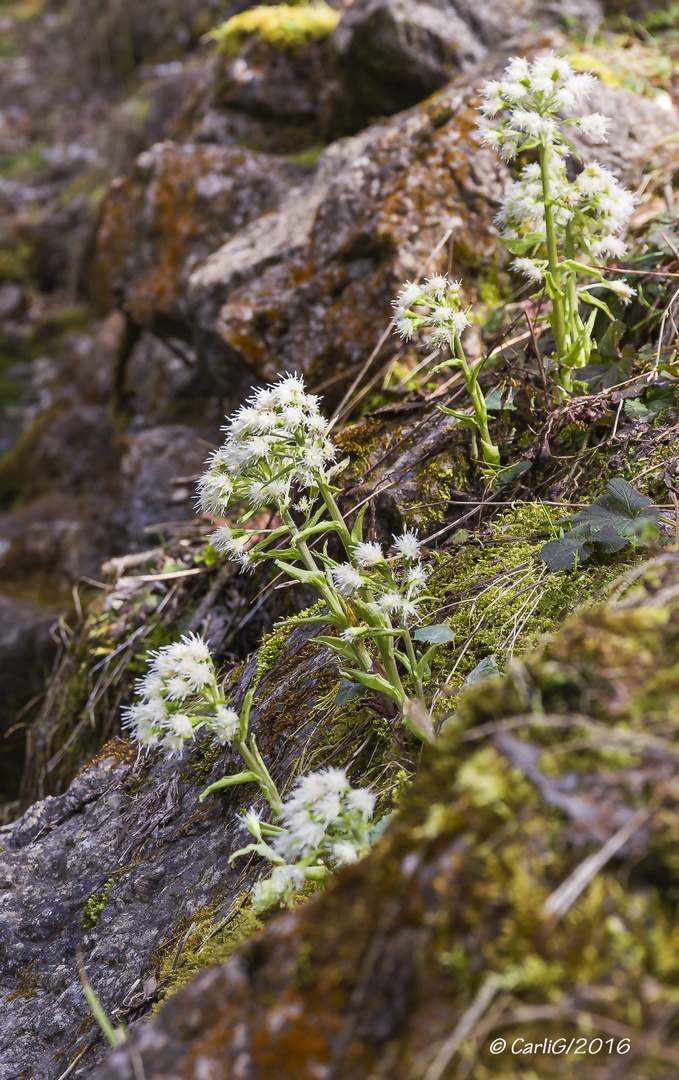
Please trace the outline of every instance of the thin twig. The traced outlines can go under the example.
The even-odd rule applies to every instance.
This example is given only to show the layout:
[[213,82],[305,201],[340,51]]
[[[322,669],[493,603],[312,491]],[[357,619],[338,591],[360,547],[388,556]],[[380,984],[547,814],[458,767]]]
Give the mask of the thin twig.
[[424,1076],[423,1080],[440,1080],[461,1043],[470,1033],[496,995],[501,986],[501,979],[496,975],[490,975],[486,979],[470,1004],[461,1017],[453,1031],[444,1042]]

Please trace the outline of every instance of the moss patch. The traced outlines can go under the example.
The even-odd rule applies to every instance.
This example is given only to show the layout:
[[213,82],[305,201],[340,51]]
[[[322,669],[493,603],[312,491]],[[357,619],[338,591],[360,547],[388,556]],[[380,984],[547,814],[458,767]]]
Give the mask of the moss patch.
[[211,32],[218,45],[219,51],[234,56],[247,38],[255,35],[279,52],[299,53],[308,44],[326,39],[336,27],[340,14],[321,0],[313,6],[282,4],[267,6],[258,6],[234,16]]

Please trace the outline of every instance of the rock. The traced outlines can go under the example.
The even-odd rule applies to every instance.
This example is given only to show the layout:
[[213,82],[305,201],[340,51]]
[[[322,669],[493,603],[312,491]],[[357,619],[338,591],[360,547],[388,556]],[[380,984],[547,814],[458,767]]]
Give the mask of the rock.
[[[271,379],[280,371],[304,371],[312,385],[322,385],[328,376],[357,371],[388,328],[390,302],[403,281],[446,267],[446,237],[453,248],[452,270],[463,282],[468,296],[473,296],[479,276],[504,265],[493,217],[510,174],[494,155],[477,144],[474,137],[481,74],[471,85],[454,84],[425,103],[349,139],[337,141],[322,154],[316,176],[290,194],[279,210],[261,217],[235,235],[191,274],[186,316],[215,385],[226,388],[236,372],[248,368],[261,379]],[[632,116],[629,125],[621,124],[610,145],[582,147],[585,158],[597,157],[638,184],[644,161],[676,162],[675,144],[668,138],[677,122],[676,110],[656,101],[606,87],[600,98],[610,113]],[[530,50],[558,46],[564,39],[545,34],[531,40]],[[383,350],[383,363],[397,348],[389,334]],[[326,392],[331,402],[342,382]],[[505,57],[494,61],[500,71]]]
[[57,649],[57,644],[50,632],[58,617],[43,604],[5,595],[0,592],[0,822],[5,813],[11,813],[16,807],[7,805],[15,802],[19,793],[19,780],[25,756],[26,730],[35,715],[35,707],[43,697],[45,675],[51,668]]
[[124,479],[123,500],[124,527],[127,539],[127,548],[138,551],[149,547],[148,529],[151,525],[195,519],[195,479],[203,472],[208,450],[205,441],[199,439],[195,430],[184,425],[158,425],[127,437],[128,448],[121,462],[121,471]]
[[23,291],[17,283],[13,282],[5,282],[0,287],[0,320],[11,319],[21,313],[24,305],[24,296]]
[[547,0],[532,0],[518,3],[499,0],[433,0],[426,2],[407,0],[354,0],[343,16],[333,36],[342,91],[356,114],[364,118],[390,114],[414,104],[441,87],[453,77],[476,66],[494,49],[537,25],[553,26],[561,20],[571,20],[587,27],[602,20],[602,11],[598,0],[570,0],[565,4]]
[[[0,829],[0,1078],[25,1076],[42,1080],[58,1076],[82,1050],[81,1075],[87,1075],[106,1049],[92,1021],[75,965],[74,948],[82,946],[87,971],[104,1007],[118,1019],[145,1014],[165,984],[156,982],[165,957],[178,958],[192,928],[205,937],[213,921],[226,919],[258,868],[243,861],[229,866],[228,857],[243,841],[240,807],[260,800],[251,788],[237,788],[237,797],[211,797],[201,805],[198,797],[204,785],[229,771],[238,771],[237,759],[202,742],[190,760],[170,761],[161,756],[139,757],[132,743],[114,740],[83,770],[64,794],[35,803],[19,821]],[[309,711],[338,681],[336,666],[328,651],[312,644],[307,627],[291,633],[272,670],[262,678],[252,715],[252,729],[277,782],[285,789],[298,756],[314,741],[317,724]],[[255,674],[256,659],[250,659],[236,690],[238,702]],[[21,1032],[32,1030],[36,1036],[22,1043]]]
[[[571,620],[553,642],[513,666],[504,680],[496,679],[468,692],[444,739],[430,750],[388,833],[366,860],[342,871],[322,895],[274,921],[223,965],[203,972],[94,1073],[94,1080],[135,1080],[133,1061],[158,1080],[196,1077],[274,1076],[282,1080],[311,1080],[332,1076],[409,1078],[477,1067],[502,1080],[516,1076],[516,1058],[542,1078],[572,1076],[572,1062],[546,1051],[545,1039],[581,1037],[593,1055],[612,1037],[614,1054],[636,1047],[638,1074],[665,1074],[679,1053],[676,1033],[666,1031],[661,1048],[648,1038],[674,1002],[674,837],[679,821],[675,768],[678,743],[676,684],[670,675],[678,661],[677,554],[661,557],[645,579],[645,588],[617,605],[596,608]],[[613,836],[611,849],[596,867],[590,861]],[[611,746],[624,756],[611,768]]]
[[190,272],[233,233],[264,212],[277,206],[293,182],[295,170],[284,161],[241,149],[186,145],[181,147],[165,141],[138,157],[134,177],[115,180],[103,211],[97,242],[95,271],[99,278],[102,298],[114,297],[126,313],[140,326],[169,328],[184,321],[184,290]]
[[506,173],[494,157],[472,141],[472,94],[457,89],[448,91],[431,103],[330,147],[321,158],[316,176],[298,191],[293,191],[278,212],[262,217],[225,244],[190,276],[190,313],[214,380],[225,386],[234,370],[244,365],[265,380],[284,370],[302,370],[316,386],[331,373],[348,372],[363,362],[388,326],[391,299],[402,281],[437,266],[443,257],[430,261],[431,254],[450,229],[456,252],[455,270],[470,276],[497,259],[492,205],[500,196]]

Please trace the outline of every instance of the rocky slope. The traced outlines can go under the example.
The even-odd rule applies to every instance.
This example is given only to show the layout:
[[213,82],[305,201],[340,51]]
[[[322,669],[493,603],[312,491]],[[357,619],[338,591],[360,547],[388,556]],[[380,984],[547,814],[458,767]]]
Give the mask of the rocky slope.
[[[206,963],[221,961],[257,927],[246,900],[262,862],[227,864],[242,839],[238,816],[256,792],[197,801],[203,785],[237,766],[203,742],[181,763],[139,757],[119,735],[119,714],[146,652],[189,628],[204,633],[238,700],[257,683],[254,724],[267,761],[284,789],[300,770],[331,761],[381,790],[386,813],[416,770],[418,750],[365,701],[335,708],[336,664],[308,633],[273,624],[317,599],[303,590],[268,591],[264,574],[241,578],[204,548],[209,526],[193,510],[194,482],[225,414],[277,372],[299,370],[345,421],[381,405],[337,437],[351,461],[341,499],[346,511],[368,500],[368,534],[384,541],[407,523],[429,537],[438,600],[456,630],[456,686],[490,652],[519,653],[639,560],[630,550],[591,562],[579,576],[545,575],[535,558],[560,510],[510,505],[530,488],[547,500],[591,498],[613,475],[623,475],[663,503],[676,482],[675,404],[639,419],[606,393],[551,415],[521,397],[495,422],[508,463],[524,456],[533,471],[491,494],[473,463],[468,435],[434,408],[444,397],[435,383],[408,378],[415,360],[388,332],[390,301],[404,279],[453,268],[480,315],[468,348],[492,343],[494,305],[519,315],[493,219],[510,171],[472,138],[479,82],[500,72],[508,55],[564,47],[607,73],[593,106],[615,118],[609,143],[580,145],[643,194],[634,225],[647,236],[640,248],[671,266],[678,96],[666,55],[632,38],[633,79],[621,58],[573,37],[612,12],[596,3],[496,5],[355,0],[323,41],[298,31],[290,47],[276,46],[271,12],[234,47],[218,53],[201,35],[236,9],[217,3],[147,5],[72,3],[1,6],[0,287],[0,587],[1,787],[5,823],[0,840],[0,1079],[89,1077],[107,1049],[84,1001],[74,959],[77,945],[105,1009],[141,1030],[100,1075],[145,1076],[443,1076],[451,1061],[462,1075],[513,1073],[468,1039],[461,1064],[449,1036],[487,975],[529,966],[487,1001],[486,1032],[516,1016],[570,1022],[594,1010],[609,1035],[638,1033],[632,1075],[659,1076],[673,1063],[670,986],[648,926],[670,918],[672,859],[666,852],[672,802],[655,807],[622,854],[641,863],[631,899],[622,895],[630,864],[614,862],[580,907],[556,931],[547,944],[528,893],[545,897],[667,778],[653,753],[634,742],[634,760],[609,782],[598,742],[581,783],[552,730],[538,739],[524,715],[537,707],[527,683],[544,686],[543,711],[576,719],[582,710],[615,733],[655,723],[669,762],[673,733],[662,726],[673,702],[674,562],[670,557],[631,606],[580,617],[552,648],[469,701],[441,749],[432,753],[385,844],[323,896],[270,924],[235,960],[176,996],[148,1027],[149,1011]],[[468,728],[518,717],[533,741],[483,728],[480,751]],[[623,686],[606,650],[625,648],[640,661]],[[508,857],[496,865],[492,837],[507,820]],[[562,668],[573,686],[591,682],[593,705],[562,689]],[[617,968],[624,932],[635,939],[634,963]],[[474,910],[495,889],[497,902],[481,921]],[[596,972],[577,965],[593,949],[602,955]],[[592,929],[603,910],[611,928],[601,941]],[[532,1064],[547,1075],[562,1065],[544,1057]],[[644,978],[641,1011],[627,1007]],[[535,972],[549,973],[549,1001]],[[625,5],[627,19],[653,9]]]

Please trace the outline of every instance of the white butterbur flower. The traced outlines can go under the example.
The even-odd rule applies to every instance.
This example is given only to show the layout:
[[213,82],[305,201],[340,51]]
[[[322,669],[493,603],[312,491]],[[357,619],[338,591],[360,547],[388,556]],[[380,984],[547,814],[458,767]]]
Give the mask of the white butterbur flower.
[[179,736],[183,739],[192,738],[194,734],[193,726],[189,717],[183,714],[173,714],[169,719],[170,734]]
[[377,605],[380,610],[387,613],[395,613],[401,610],[403,603],[403,598],[399,592],[394,589],[383,594],[377,601]]
[[184,736],[173,732],[169,732],[162,738],[161,743],[167,753],[168,757],[172,757],[176,754],[180,754],[184,751],[185,740]]
[[608,235],[593,241],[590,246],[593,255],[598,258],[608,259],[623,258],[627,251],[627,246],[618,236]]
[[359,571],[347,563],[332,567],[331,571],[334,583],[337,590],[343,595],[348,596],[352,595],[365,584],[364,580]]
[[593,113],[588,115],[578,118],[576,122],[577,126],[582,133],[590,137],[605,141],[610,123],[610,119],[601,114],[597,113]]
[[[223,446],[208,459],[207,468],[198,485],[201,509],[207,514],[225,516],[229,506],[245,504],[253,511],[275,508],[282,512],[288,507],[300,488],[318,488],[318,483],[326,483],[333,473],[327,463],[335,460],[336,448],[327,438],[330,423],[320,414],[318,397],[307,393],[302,376],[288,375],[267,387],[259,389],[225,426],[226,438]],[[250,536],[233,534],[226,525],[208,537],[214,548],[240,563],[244,570],[263,556],[261,551],[249,554]],[[291,491],[291,485],[296,485],[297,491]]]
[[216,711],[214,716],[209,718],[207,722],[210,729],[215,735],[218,742],[222,744],[230,743],[238,733],[240,720],[238,714],[231,708],[221,704],[216,707]]
[[366,789],[353,789],[346,795],[346,804],[353,810],[358,811],[361,815],[367,819],[371,818],[373,814],[376,801],[376,796]]
[[394,536],[394,545],[404,558],[413,559],[419,555],[420,549],[420,541],[418,540],[416,532],[407,529],[398,537]]
[[636,290],[623,281],[613,281],[608,283],[608,288],[621,300],[624,305],[629,305],[633,297],[636,296]]
[[355,845],[349,841],[339,841],[331,846],[331,852],[334,859],[339,865],[349,865],[355,863],[359,860],[359,853]]
[[354,545],[353,549],[353,553],[356,560],[361,566],[367,569],[378,565],[384,561],[384,555],[380,544],[376,542],[359,542]]
[[539,263],[532,259],[527,257],[516,257],[512,264],[512,268],[534,282],[539,282],[543,280],[544,276],[544,272]]

